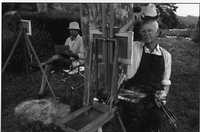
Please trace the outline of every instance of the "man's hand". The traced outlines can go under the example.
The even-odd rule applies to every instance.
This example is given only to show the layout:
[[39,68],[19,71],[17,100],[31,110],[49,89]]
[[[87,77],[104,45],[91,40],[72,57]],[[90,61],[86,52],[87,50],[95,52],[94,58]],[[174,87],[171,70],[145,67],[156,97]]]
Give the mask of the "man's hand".
[[166,98],[167,96],[166,91],[162,90],[158,91],[156,91],[155,96],[157,98],[163,102],[163,104],[166,104]]
[[67,55],[72,53],[72,52],[69,47],[68,45],[66,46],[65,47],[65,52]]
[[76,54],[72,53],[68,55],[71,56],[69,57],[75,60],[78,60],[79,58],[80,57]]
[[69,45],[66,45],[65,48],[65,50],[70,50],[70,49]]
[[157,91],[155,95],[155,96],[163,102],[163,104],[166,104],[166,98],[169,91],[170,86],[168,85],[164,85],[163,88],[163,90]]

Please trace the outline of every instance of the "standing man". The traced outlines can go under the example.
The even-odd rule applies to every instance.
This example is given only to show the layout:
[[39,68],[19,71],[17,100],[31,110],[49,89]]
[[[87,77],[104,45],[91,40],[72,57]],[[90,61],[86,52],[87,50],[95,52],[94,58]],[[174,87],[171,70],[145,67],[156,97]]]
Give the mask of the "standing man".
[[125,89],[131,90],[132,91],[136,91],[145,95],[145,97],[141,99],[138,103],[132,104],[134,103],[122,103],[122,117],[124,121],[126,127],[128,131],[147,132],[154,130],[158,130],[161,126],[162,119],[162,115],[160,111],[155,102],[155,98],[158,98],[164,102],[162,103],[166,103],[166,97],[168,93],[171,83],[170,79],[171,71],[171,62],[172,60],[171,55],[168,51],[161,47],[157,41],[158,31],[159,27],[157,21],[152,19],[153,20],[144,21],[141,23],[141,27],[139,27],[139,32],[141,36],[141,41],[135,41],[133,44],[133,52],[132,57],[133,55],[134,63],[130,67],[127,72],[130,78],[124,82]]
[[120,28],[119,32],[123,32],[132,31],[134,32],[134,40],[136,41],[140,41],[141,39],[141,35],[139,33],[139,29],[141,25],[141,21],[157,20],[159,15],[158,14],[156,8],[156,6],[155,5],[150,3],[151,4],[144,4],[140,6],[142,7],[134,7],[137,8],[141,9],[136,12],[133,12],[133,16],[131,20],[125,25],[121,28]]
[[[41,66],[45,66],[45,70],[48,74],[53,67],[60,67],[60,66],[64,67],[68,67],[71,65],[72,65],[73,60],[78,59],[80,59],[81,63],[83,63],[83,59],[85,58],[85,49],[83,43],[82,37],[79,34],[79,32],[80,28],[78,23],[76,22],[71,22],[68,29],[70,30],[70,37],[67,38],[65,42],[65,47],[64,52],[57,54],[53,56],[45,62],[41,64],[43,65]],[[39,93],[39,95],[42,95],[44,93],[44,89],[46,85],[46,81],[44,76],[43,75],[41,87]]]

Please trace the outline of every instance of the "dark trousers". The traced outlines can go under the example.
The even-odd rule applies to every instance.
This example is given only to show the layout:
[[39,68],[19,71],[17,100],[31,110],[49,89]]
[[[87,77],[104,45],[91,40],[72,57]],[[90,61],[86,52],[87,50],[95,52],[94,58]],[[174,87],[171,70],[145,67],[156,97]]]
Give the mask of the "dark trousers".
[[147,97],[143,99],[138,103],[134,103],[123,101],[120,102],[120,114],[127,130],[127,132],[151,132],[152,130],[156,130],[160,128],[161,127],[162,119],[162,114],[159,108],[158,109],[152,97]]

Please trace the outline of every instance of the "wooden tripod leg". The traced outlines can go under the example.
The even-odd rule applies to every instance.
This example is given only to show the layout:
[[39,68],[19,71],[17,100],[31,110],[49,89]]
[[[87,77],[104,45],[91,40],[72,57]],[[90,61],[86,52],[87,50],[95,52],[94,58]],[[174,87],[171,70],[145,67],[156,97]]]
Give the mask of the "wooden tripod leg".
[[120,125],[123,132],[127,132],[123,122],[119,113],[117,111],[116,114],[117,118],[119,121]]
[[30,50],[31,49],[36,60],[39,65],[41,71],[44,77],[51,92],[54,98],[56,98],[56,97],[55,93],[48,80],[46,73],[41,65],[40,61],[34,49],[34,48],[31,43],[27,35],[25,33],[25,37],[26,43],[30,46]]
[[4,64],[2,70],[2,74],[6,68],[8,64],[8,63],[10,60],[17,46],[17,44],[18,44],[20,39],[23,32],[21,29],[14,44],[11,50],[9,55]]
[[[40,90],[38,94],[40,95],[43,94],[46,86],[46,80],[44,74],[42,76],[42,80]],[[44,68],[45,72],[49,72],[47,70],[47,66],[45,66],[45,70]]]

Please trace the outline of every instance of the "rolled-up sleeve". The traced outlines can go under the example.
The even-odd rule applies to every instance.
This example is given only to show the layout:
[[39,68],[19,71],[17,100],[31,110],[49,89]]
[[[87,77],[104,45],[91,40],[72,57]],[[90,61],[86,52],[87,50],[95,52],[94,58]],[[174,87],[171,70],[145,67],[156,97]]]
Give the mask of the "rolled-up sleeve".
[[164,55],[165,69],[162,82],[161,81],[162,85],[171,85],[170,77],[171,75],[171,71],[172,57],[170,53],[166,51],[164,51],[163,54]]
[[79,47],[80,45],[78,54],[79,58],[80,58],[84,59],[85,57],[85,53],[86,55],[84,46],[82,38],[82,36],[79,41]]
[[64,45],[66,46],[70,46],[69,45],[70,38],[67,38]]

